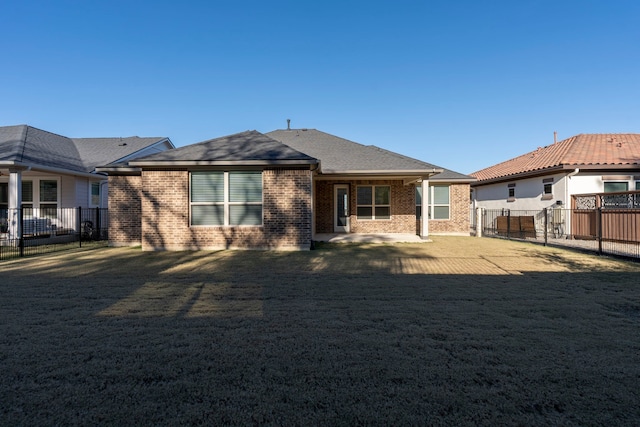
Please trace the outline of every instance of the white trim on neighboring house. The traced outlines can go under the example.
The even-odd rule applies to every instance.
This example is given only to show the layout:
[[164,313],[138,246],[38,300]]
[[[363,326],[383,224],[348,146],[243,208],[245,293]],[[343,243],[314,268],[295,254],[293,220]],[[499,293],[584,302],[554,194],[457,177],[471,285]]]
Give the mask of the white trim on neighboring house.
[[421,207],[421,233],[420,237],[423,239],[429,239],[429,218],[428,211],[429,207],[428,203],[429,183],[429,179],[423,179],[421,183],[422,194]]

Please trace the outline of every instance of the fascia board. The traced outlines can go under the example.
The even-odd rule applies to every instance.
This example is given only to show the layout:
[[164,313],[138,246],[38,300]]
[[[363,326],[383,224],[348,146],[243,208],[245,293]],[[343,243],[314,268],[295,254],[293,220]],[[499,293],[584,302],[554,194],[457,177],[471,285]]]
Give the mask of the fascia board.
[[318,164],[317,160],[307,160],[303,161],[299,160],[273,160],[275,161],[261,160],[221,161],[137,161],[133,160],[128,163],[132,166],[161,168],[174,167],[203,166],[271,166],[275,165],[290,166],[306,166]]
[[29,164],[21,162],[11,161],[0,161],[0,166],[5,167],[11,168],[12,167],[23,168],[27,170],[44,172],[49,173],[62,175],[66,175],[90,178],[100,178],[101,176],[95,173],[85,172],[72,170],[68,169],[45,166],[34,164]]
[[326,175],[368,175],[401,176],[415,175],[424,176],[430,176],[438,174],[443,172],[443,169],[435,169],[430,170],[332,170],[323,169],[322,173]]
[[100,167],[95,169],[97,172],[115,175],[140,175],[142,171],[141,168],[125,167]]

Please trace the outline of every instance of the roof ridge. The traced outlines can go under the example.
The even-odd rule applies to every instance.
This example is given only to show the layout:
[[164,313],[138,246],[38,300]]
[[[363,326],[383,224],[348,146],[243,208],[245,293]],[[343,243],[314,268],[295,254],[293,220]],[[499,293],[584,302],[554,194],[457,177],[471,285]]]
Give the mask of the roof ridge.
[[46,133],[57,136],[63,138],[71,140],[72,138],[53,132],[41,129],[33,126],[28,125],[24,125],[28,128],[29,128]]

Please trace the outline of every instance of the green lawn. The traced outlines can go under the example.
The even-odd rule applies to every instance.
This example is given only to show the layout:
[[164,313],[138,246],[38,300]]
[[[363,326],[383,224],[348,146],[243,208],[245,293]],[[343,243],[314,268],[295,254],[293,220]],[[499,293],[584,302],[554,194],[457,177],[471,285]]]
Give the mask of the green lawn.
[[326,425],[640,425],[640,264],[529,244],[492,239],[435,237],[433,243],[385,245],[323,245],[309,252],[142,252],[138,249],[101,249],[67,252],[0,263],[0,425],[211,425],[215,424]]

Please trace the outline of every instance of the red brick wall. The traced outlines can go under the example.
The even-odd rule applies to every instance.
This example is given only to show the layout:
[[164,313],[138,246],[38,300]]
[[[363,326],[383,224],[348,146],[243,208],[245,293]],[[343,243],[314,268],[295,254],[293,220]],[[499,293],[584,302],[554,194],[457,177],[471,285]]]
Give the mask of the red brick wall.
[[108,180],[109,184],[108,198],[109,218],[109,244],[112,246],[133,246],[141,244],[141,196],[142,178],[139,176],[109,176]]
[[[334,184],[348,184],[350,188],[350,229],[352,233],[420,233],[420,225],[415,216],[415,185],[405,186],[401,180],[363,180],[359,181],[351,180],[324,180],[315,182],[316,212],[316,233],[334,233]],[[429,225],[429,233],[456,234],[468,234],[470,226],[469,215],[469,184],[451,184],[450,189],[450,220],[430,220]],[[358,185],[391,185],[391,220],[358,220],[356,214],[357,201],[356,196],[356,189]]]
[[200,226],[190,227],[189,222],[189,171],[142,171],[142,245],[144,250],[173,250],[229,248],[252,249],[309,249],[311,242],[311,225],[310,170],[291,170],[272,169],[263,171],[263,226]]
[[[333,193],[335,184],[349,184],[350,222],[350,232],[355,233],[416,233],[415,208],[415,187],[411,185],[405,186],[401,180],[347,180],[316,181],[315,189],[316,193],[316,233],[334,233],[334,198]],[[357,199],[356,189],[358,185],[390,185],[391,219],[379,220],[358,220],[356,215]]]
[[[437,220],[433,219],[429,221],[429,234],[459,234],[468,235],[470,231],[470,184],[450,184],[450,218],[447,220]],[[419,231],[420,223],[417,227]]]

